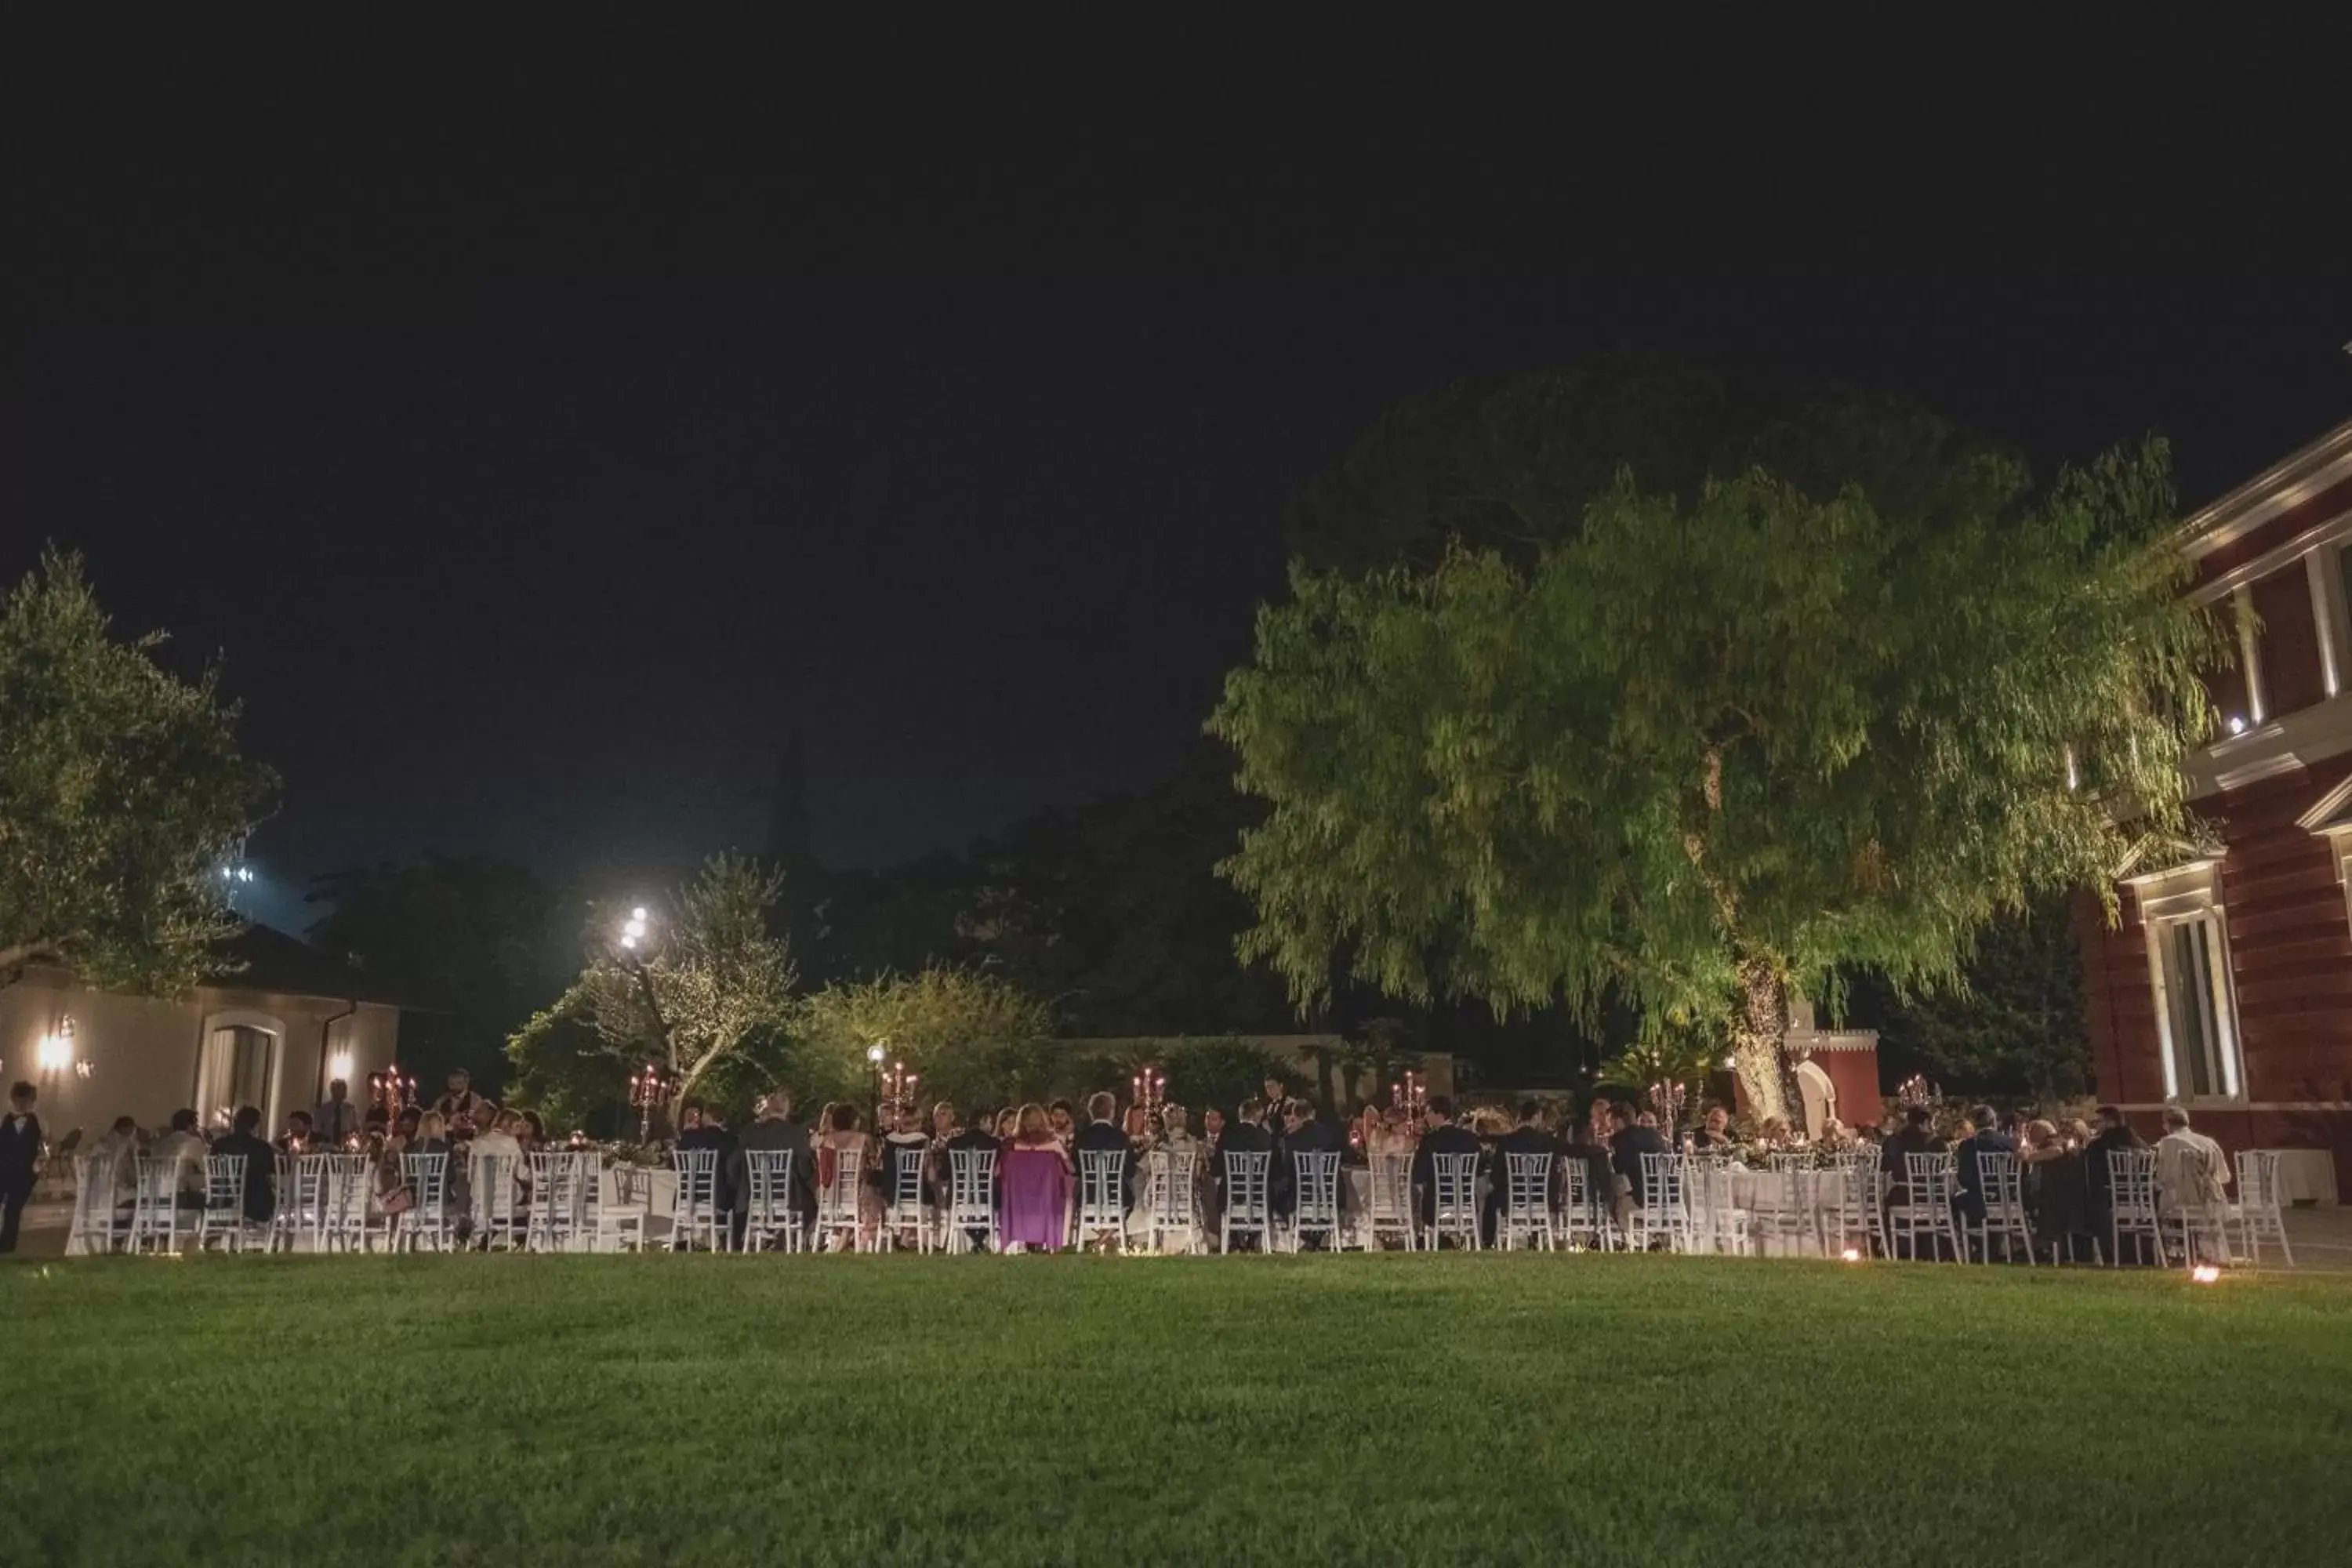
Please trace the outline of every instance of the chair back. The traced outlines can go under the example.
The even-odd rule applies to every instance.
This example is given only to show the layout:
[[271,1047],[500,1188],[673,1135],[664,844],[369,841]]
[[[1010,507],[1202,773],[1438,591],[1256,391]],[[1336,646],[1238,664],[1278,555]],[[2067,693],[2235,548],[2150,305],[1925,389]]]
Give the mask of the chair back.
[[1465,1223],[1475,1227],[1477,1222],[1476,1186],[1477,1152],[1441,1152],[1432,1156],[1434,1218],[1439,1228],[1454,1227]]
[[1263,1228],[1268,1221],[1268,1176],[1272,1153],[1267,1151],[1227,1151],[1223,1155],[1225,1177],[1225,1224],[1230,1227]]
[[1506,1152],[1505,1211],[1509,1215],[1522,1218],[1548,1214],[1550,1206],[1551,1175],[1554,1159],[1550,1152]]
[[1080,1150],[1079,1154],[1079,1205],[1078,1226],[1081,1233],[1118,1229],[1124,1226],[1124,1177],[1128,1155],[1127,1151],[1101,1150]]
[[1905,1155],[1905,1204],[1915,1208],[1942,1207],[1948,1204],[1956,1182],[1954,1157],[1948,1152],[1909,1152]]
[[475,1154],[470,1157],[469,1176],[472,1209],[477,1228],[484,1232],[513,1229],[516,1207],[515,1156],[501,1154]]
[[1370,1161],[1370,1209],[1369,1224],[1378,1232],[1410,1231],[1412,1222],[1410,1155],[1400,1152],[1384,1152],[1374,1155]]
[[890,1152],[893,1176],[889,1202],[891,1207],[911,1215],[919,1213],[923,1198],[923,1180],[929,1153],[927,1146],[887,1145]]
[[411,1228],[440,1233],[447,1228],[448,1154],[445,1152],[403,1153],[402,1158],[403,1177],[414,1201],[408,1219]]
[[116,1206],[119,1192],[117,1158],[109,1152],[75,1156],[77,1184],[77,1214],[79,1240],[87,1249],[100,1251],[111,1250],[121,1239]]
[[1294,1152],[1292,1156],[1297,1184],[1292,1223],[1295,1229],[1336,1231],[1339,1224],[1339,1178],[1340,1156],[1336,1151],[1319,1152]]
[[1642,1172],[1642,1207],[1652,1216],[1685,1212],[1687,1167],[1685,1157],[1671,1153],[1643,1152],[1641,1157]]
[[2277,1215],[2284,1209],[2280,1152],[2273,1150],[2242,1150],[2235,1156],[2239,1205],[2243,1212]]
[[2109,1150],[2107,1153],[2110,1200],[2114,1217],[2117,1224],[2153,1226],[2157,1214],[2156,1155],[2149,1150]]
[[832,1179],[824,1184],[819,1194],[818,1226],[822,1228],[851,1227],[859,1224],[859,1195],[864,1160],[863,1152],[857,1149],[835,1150]]
[[179,1163],[175,1158],[140,1155],[135,1157],[134,1210],[143,1219],[173,1208],[177,1191]]
[[214,1156],[206,1156],[205,1163],[205,1209],[208,1219],[226,1218],[235,1224],[242,1219],[247,1157],[243,1155]]
[[673,1219],[684,1221],[706,1221],[715,1208],[718,1152],[714,1147],[671,1151],[671,1159],[677,1180],[673,1206]]
[[1979,1152],[1977,1163],[1979,1189],[1989,1215],[2011,1216],[2023,1215],[2022,1165],[2017,1154],[1996,1152]]
[[757,1149],[745,1151],[747,1226],[772,1229],[790,1222],[791,1178],[794,1151]]
[[950,1150],[950,1226],[954,1228],[967,1231],[985,1229],[994,1222],[994,1187],[998,1152],[992,1149],[965,1148]]
[[1192,1151],[1161,1150],[1156,1165],[1148,1210],[1154,1231],[1191,1229],[1196,1223],[1195,1183],[1196,1159]]

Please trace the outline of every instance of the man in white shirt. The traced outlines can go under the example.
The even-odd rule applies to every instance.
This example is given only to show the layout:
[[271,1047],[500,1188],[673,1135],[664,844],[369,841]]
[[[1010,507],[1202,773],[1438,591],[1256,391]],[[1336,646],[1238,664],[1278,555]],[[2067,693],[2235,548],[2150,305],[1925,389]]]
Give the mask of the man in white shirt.
[[147,1152],[151,1159],[173,1161],[176,1166],[173,1183],[176,1206],[202,1209],[205,1195],[205,1158],[209,1148],[196,1130],[197,1119],[194,1110],[184,1108],[173,1113],[169,1131],[156,1139]]
[[[472,1139],[468,1156],[474,1226],[487,1246],[493,1222],[505,1224],[521,1219],[523,1211],[511,1202],[524,1179],[523,1148],[512,1131],[512,1113],[500,1113],[487,1130],[480,1131]],[[498,1191],[491,1173],[497,1168],[485,1163],[494,1158],[507,1161],[504,1192]]]
[[2178,1106],[2167,1106],[2162,1114],[2165,1133],[2155,1147],[2155,1172],[2160,1216],[2183,1220],[2189,1246],[2201,1253],[2210,1249],[2199,1243],[2221,1244],[2220,1213],[2226,1201],[2231,1173],[2227,1155],[2217,1141],[2191,1130],[2189,1112]]

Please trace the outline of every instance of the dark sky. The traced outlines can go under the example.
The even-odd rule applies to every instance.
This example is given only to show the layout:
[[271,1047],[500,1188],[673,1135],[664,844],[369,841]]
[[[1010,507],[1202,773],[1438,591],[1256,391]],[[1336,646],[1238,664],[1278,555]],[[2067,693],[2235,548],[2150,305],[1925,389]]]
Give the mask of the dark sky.
[[1631,348],[1900,390],[2050,459],[2157,428],[2172,436],[2185,500],[2204,500],[2352,413],[2352,291],[2313,279],[1601,277],[1548,274],[1549,247],[1475,257],[1377,243],[1386,218],[1353,184],[1321,206],[1312,168],[1113,185],[1045,174],[803,179],[640,150],[625,161],[533,157],[223,169],[152,157],[51,172],[12,303],[0,451],[0,570],[19,576],[45,537],[80,550],[121,628],[170,627],[183,655],[221,650],[253,751],[284,773],[285,805],[252,847],[274,879],[426,848],[496,851],[593,880],[624,880],[761,837],[761,790],[789,727],[805,730],[819,854],[863,865],[961,844],[1037,806],[1154,780],[1197,731],[1224,668],[1245,653],[1253,604],[1280,584],[1279,511],[1290,492],[1386,404],[1442,381]]

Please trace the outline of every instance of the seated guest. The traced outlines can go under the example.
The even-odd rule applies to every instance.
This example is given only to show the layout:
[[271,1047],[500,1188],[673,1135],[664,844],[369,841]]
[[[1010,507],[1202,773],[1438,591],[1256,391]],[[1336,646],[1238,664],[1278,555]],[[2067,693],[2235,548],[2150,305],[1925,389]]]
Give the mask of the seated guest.
[[1890,1177],[1889,1203],[1906,1201],[1906,1156],[1916,1153],[1941,1152],[1943,1144],[1933,1134],[1933,1115],[1926,1106],[1913,1106],[1903,1112],[1901,1127],[1883,1143],[1879,1168]]
[[1691,1134],[1691,1146],[1695,1151],[1722,1152],[1733,1147],[1729,1111],[1719,1104],[1709,1106],[1704,1116],[1702,1125]]
[[2144,1151],[2148,1146],[2130,1126],[2121,1108],[2109,1104],[2096,1107],[2097,1131],[2084,1142],[2089,1224],[2094,1237],[2112,1237],[2112,1187],[2109,1157],[2111,1153]]
[[934,1146],[941,1145],[962,1130],[957,1109],[950,1101],[941,1100],[935,1104],[931,1111],[931,1134]]
[[1615,1195],[1612,1209],[1622,1226],[1629,1222],[1633,1209],[1644,1206],[1643,1156],[1653,1154],[1666,1154],[1673,1152],[1656,1128],[1639,1125],[1631,1102],[1620,1101],[1612,1104],[1609,1114],[1612,1130],[1608,1144]]
[[[1283,1166],[1279,1212],[1286,1215],[1296,1212],[1298,1181],[1296,1155],[1345,1152],[1344,1137],[1338,1127],[1321,1118],[1313,1103],[1295,1097],[1283,1108],[1281,1150],[1277,1162]],[[1334,1199],[1344,1211],[1347,1199],[1347,1182],[1339,1181]]]
[[1980,1226],[1985,1222],[1986,1207],[1979,1157],[1986,1154],[2014,1154],[2017,1148],[2011,1140],[1998,1131],[1997,1113],[1990,1107],[1977,1107],[1969,1119],[1976,1129],[1956,1145],[1954,1165],[1957,1190],[1954,1205],[1958,1216],[1969,1225]]
[[1426,1102],[1423,1131],[1411,1167],[1420,1220],[1424,1228],[1434,1223],[1436,1202],[1434,1158],[1439,1154],[1480,1153],[1477,1138],[1466,1129],[1454,1124],[1452,1100],[1446,1096],[1430,1096]]
[[2191,1129],[2189,1112],[2177,1105],[2167,1105],[2162,1112],[2164,1133],[2155,1147],[2157,1192],[2159,1214],[2178,1215],[2185,1212],[2218,1210],[2228,1202],[2226,1190],[2232,1178],[2230,1161],[2219,1142]]
[[1759,1127],[1758,1141],[1759,1146],[1767,1150],[1783,1150],[1793,1146],[1794,1140],[1788,1124],[1782,1118],[1773,1116],[1764,1118]]
[[293,1156],[318,1152],[312,1121],[309,1112],[296,1110],[289,1116],[285,1130],[275,1142],[276,1148],[281,1152]]
[[451,1127],[453,1138],[462,1142],[488,1125],[493,1106],[471,1089],[469,1070],[460,1067],[448,1074],[446,1091],[430,1107],[440,1113]]
[[1225,1122],[1217,1111],[1208,1113],[1223,1122],[1213,1162],[1213,1204],[1220,1217],[1230,1204],[1232,1189],[1229,1162],[1231,1155],[1263,1152],[1268,1155],[1268,1200],[1272,1198],[1272,1156],[1275,1140],[1265,1127],[1266,1114],[1263,1102],[1252,1099],[1240,1104],[1235,1120]]
[[247,1221],[257,1224],[268,1222],[274,1215],[274,1194],[275,1148],[257,1135],[263,1121],[261,1110],[250,1105],[240,1108],[233,1119],[231,1131],[215,1141],[210,1152],[215,1157],[240,1157],[244,1159],[242,1212]]
[[1090,1096],[1087,1103],[1087,1121],[1084,1127],[1076,1129],[1069,1143],[1074,1169],[1083,1174],[1083,1155],[1088,1152],[1117,1156],[1119,1166],[1122,1211],[1132,1207],[1134,1193],[1134,1161],[1130,1143],[1124,1130],[1116,1123],[1117,1101],[1111,1093],[1101,1090]]
[[380,1147],[390,1133],[390,1118],[383,1107],[371,1107],[362,1118],[360,1133],[343,1139],[344,1148],[349,1149],[362,1147]]
[[[943,1209],[952,1199],[953,1157],[959,1152],[1001,1153],[1003,1142],[992,1132],[993,1116],[978,1117],[969,1128],[957,1125],[953,1109],[941,1101],[941,1109],[948,1111],[952,1131],[949,1136],[936,1140],[938,1202]],[[967,1235],[975,1249],[985,1249],[989,1244],[989,1232],[977,1228]],[[991,1173],[990,1201],[992,1207],[1001,1198],[998,1175]]]
[[804,1219],[814,1216],[815,1205],[816,1161],[809,1131],[793,1118],[793,1100],[788,1090],[777,1089],[760,1098],[753,1121],[744,1131],[730,1160],[737,1167],[733,1210],[740,1215],[747,1209],[749,1195],[742,1153],[754,1151],[791,1152],[793,1159],[788,1177],[787,1211]]
[[1547,1206],[1555,1205],[1561,1178],[1561,1145],[1547,1126],[1543,1106],[1536,1100],[1525,1100],[1517,1108],[1517,1124],[1496,1139],[1494,1152],[1494,1177],[1484,1210],[1484,1229],[1487,1245],[1493,1245],[1508,1195],[1510,1154],[1540,1154],[1553,1157],[1545,1200]]
[[1000,1147],[1009,1145],[1018,1134],[1019,1107],[1006,1107],[995,1117],[994,1132]]
[[[472,1222],[476,1229],[484,1233],[485,1246],[490,1221],[506,1217],[520,1223],[521,1211],[511,1206],[527,1188],[528,1179],[522,1147],[513,1130],[520,1121],[509,1114],[487,1115],[486,1125],[472,1137],[468,1152],[468,1188],[473,1206]],[[488,1162],[495,1159],[507,1161],[508,1178],[503,1192],[489,1185]]]
[[176,1206],[200,1208],[204,1205],[205,1184],[204,1160],[208,1148],[197,1130],[196,1111],[184,1108],[173,1113],[168,1132],[157,1140],[147,1152],[151,1159],[173,1161],[177,1166],[173,1180]]
[[1822,1132],[1819,1142],[1822,1146],[1833,1150],[1842,1150],[1851,1146],[1853,1141],[1853,1136],[1839,1119],[1833,1116],[1826,1116],[1823,1121]]
[[998,1224],[1001,1246],[1057,1251],[1066,1239],[1072,1176],[1071,1162],[1043,1108],[1033,1102],[1020,1108],[1014,1138],[998,1160],[1002,1199]]
[[1065,1151],[1069,1149],[1076,1131],[1076,1113],[1071,1102],[1066,1100],[1055,1100],[1046,1108],[1049,1128]]
[[1281,1112],[1288,1099],[1286,1083],[1280,1079],[1269,1077],[1264,1080],[1262,1100],[1256,1102],[1265,1108],[1257,1121],[1265,1131],[1278,1141],[1282,1127]]

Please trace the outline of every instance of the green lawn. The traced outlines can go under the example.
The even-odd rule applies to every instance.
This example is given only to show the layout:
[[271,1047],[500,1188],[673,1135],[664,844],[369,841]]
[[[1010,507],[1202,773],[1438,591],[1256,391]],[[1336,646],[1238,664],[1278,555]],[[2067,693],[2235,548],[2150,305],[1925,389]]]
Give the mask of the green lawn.
[[0,1268],[8,1431],[0,1440],[0,1563],[609,1563],[800,1562],[1169,1563],[1425,1561],[1839,1563],[2340,1561],[2352,1388],[2352,1282],[2235,1276],[2210,1289],[2162,1275],[1624,1258],[1449,1256],[1286,1259],[539,1258],[106,1260]]

